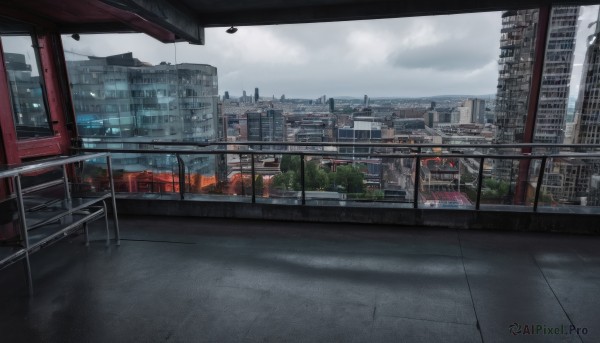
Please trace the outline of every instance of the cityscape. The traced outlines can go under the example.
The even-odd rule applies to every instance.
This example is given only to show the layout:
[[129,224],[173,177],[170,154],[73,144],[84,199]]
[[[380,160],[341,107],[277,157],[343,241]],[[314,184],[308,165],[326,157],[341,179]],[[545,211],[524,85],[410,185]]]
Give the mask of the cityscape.
[[[304,181],[308,197],[322,201],[364,200],[403,203],[413,203],[415,180],[419,179],[419,202],[431,207],[458,207],[474,205],[479,180],[483,181],[481,202],[493,204],[531,204],[541,166],[538,159],[526,165],[515,159],[487,159],[482,167],[478,158],[425,158],[418,161],[410,156],[410,145],[431,144],[443,146],[457,145],[461,148],[430,148],[436,152],[452,154],[513,154],[521,150],[498,148],[497,144],[532,143],[596,145],[600,143],[598,94],[600,30],[597,26],[587,45],[578,96],[573,97],[570,91],[580,7],[553,7],[548,35],[543,75],[535,110],[533,140],[526,141],[527,120],[534,99],[530,99],[538,9],[503,12],[498,57],[497,93],[484,95],[441,95],[425,97],[379,97],[375,94],[366,94],[361,98],[348,96],[297,98],[284,94],[263,95],[259,86],[237,92],[230,90],[219,91],[217,66],[193,63],[150,63],[130,52],[102,57],[65,54],[80,143],[86,148],[157,149],[158,143],[222,143],[209,149],[233,149],[253,151],[253,156],[241,154],[184,155],[186,168],[184,177],[176,173],[177,157],[169,154],[122,153],[114,155],[118,191],[134,193],[166,193],[184,191],[196,194],[238,196],[252,194],[251,184],[259,198],[280,199],[298,198],[301,189],[299,152],[305,155]],[[593,158],[583,159],[557,157],[546,164],[539,202],[547,206],[566,205],[598,206],[600,202],[600,162]],[[6,53],[7,69],[21,100],[34,95],[18,93],[36,81],[31,67],[20,53]],[[22,101],[17,125],[44,121],[43,113]],[[407,154],[407,158],[376,157],[384,153]],[[17,130],[21,134],[39,136],[44,132]],[[570,148],[554,149],[550,153],[573,152]],[[256,171],[255,180],[250,179],[249,169]],[[520,201],[515,196],[518,191],[526,195]]]

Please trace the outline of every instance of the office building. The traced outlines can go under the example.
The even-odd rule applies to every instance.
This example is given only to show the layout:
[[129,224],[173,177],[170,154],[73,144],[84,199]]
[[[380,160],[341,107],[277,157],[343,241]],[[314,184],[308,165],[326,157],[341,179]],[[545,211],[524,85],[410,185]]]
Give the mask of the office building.
[[[282,110],[269,109],[264,112],[249,112],[246,114],[247,118],[247,135],[248,141],[279,142],[284,142],[286,137],[285,120]],[[279,147],[260,146],[256,146],[253,148],[264,149],[268,149],[272,148],[277,151]]]
[[[164,63],[152,65],[133,57],[132,52],[106,57],[91,57],[86,60],[66,62],[71,84],[78,131],[85,145],[98,147],[115,137],[124,142],[123,147],[137,147],[134,142],[149,139],[155,140],[203,142],[212,141],[217,138],[218,122],[218,100],[217,69],[209,65],[184,63],[175,65]],[[141,171],[149,168],[168,169],[173,162],[166,157],[159,159],[138,154],[120,154],[115,157],[115,162],[118,166],[122,164],[128,171]],[[210,175],[215,173],[213,158],[203,158],[201,162],[196,160],[193,169],[199,173]]]

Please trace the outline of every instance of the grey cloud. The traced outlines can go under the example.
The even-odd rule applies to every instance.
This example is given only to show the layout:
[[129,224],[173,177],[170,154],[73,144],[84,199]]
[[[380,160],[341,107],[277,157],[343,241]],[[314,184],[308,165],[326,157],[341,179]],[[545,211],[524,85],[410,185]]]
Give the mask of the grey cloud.
[[397,67],[408,68],[428,68],[436,70],[474,70],[483,67],[498,56],[498,51],[497,43],[495,49],[489,45],[469,44],[465,46],[457,46],[456,42],[450,41],[446,41],[434,45],[396,51],[390,55],[389,59],[392,64]]
[[[489,94],[496,90],[497,69],[488,67],[472,75],[468,73],[489,63],[498,54],[500,14],[496,12],[470,15],[346,22],[297,25],[280,25],[262,27],[279,39],[301,47],[303,63],[299,64],[284,60],[273,63],[257,60],[251,63],[231,49],[234,38],[238,40],[244,36],[227,35],[224,28],[211,28],[206,30],[206,46],[192,46],[185,43],[163,44],[150,38],[139,35],[108,35],[82,36],[80,43],[67,36],[64,42],[65,48],[80,53],[91,52],[98,56],[103,56],[131,51],[139,59],[156,64],[165,61],[173,63],[205,63],[217,67],[219,76],[219,90],[222,95],[226,90],[235,95],[259,87],[262,95],[315,98],[324,94],[331,96],[361,96],[366,93],[372,96],[423,96],[441,94]],[[451,37],[466,37],[449,39],[430,47],[417,48],[413,46],[394,51],[385,62],[358,66],[352,55],[355,51],[348,51],[348,35],[352,32],[381,32],[398,37],[398,41],[391,41],[386,49],[400,44],[403,36],[411,33],[424,22]],[[259,39],[254,39],[251,46],[262,52],[269,51],[270,44],[265,44]],[[241,26],[240,31],[249,29]]]
[[434,21],[429,20],[427,24],[431,30],[433,35],[437,35],[444,40],[435,44],[415,47],[408,46],[393,52],[389,57],[389,61],[394,67],[442,70],[475,70],[488,64],[499,56],[500,18],[500,13],[494,12],[492,13],[482,13],[474,15],[460,15],[436,17]]

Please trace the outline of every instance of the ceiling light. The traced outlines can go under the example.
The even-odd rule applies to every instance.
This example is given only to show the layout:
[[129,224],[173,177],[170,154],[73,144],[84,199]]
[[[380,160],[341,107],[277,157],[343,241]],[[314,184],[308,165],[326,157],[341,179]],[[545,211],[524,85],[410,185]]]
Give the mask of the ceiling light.
[[226,30],[227,33],[232,34],[236,33],[239,30],[233,26],[232,26]]

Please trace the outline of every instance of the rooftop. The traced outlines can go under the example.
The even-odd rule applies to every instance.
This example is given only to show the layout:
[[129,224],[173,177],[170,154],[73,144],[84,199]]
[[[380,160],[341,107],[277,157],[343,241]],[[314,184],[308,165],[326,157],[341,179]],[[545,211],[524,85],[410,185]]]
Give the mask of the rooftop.
[[[81,237],[74,236],[32,256],[32,268],[36,291],[29,299],[20,263],[0,273],[0,303],[0,329],[6,342],[211,341],[362,341],[455,342],[530,341],[533,337],[545,342],[559,341],[600,342],[600,266],[599,237],[561,234],[456,230],[441,228],[402,228],[395,226],[282,222],[271,221],[139,216],[120,216],[122,246],[105,248],[100,221],[91,231],[99,236],[87,249]],[[580,328],[579,334],[525,336],[525,325],[541,325],[547,328]],[[521,333],[513,336],[509,328],[514,322],[521,326]]]

